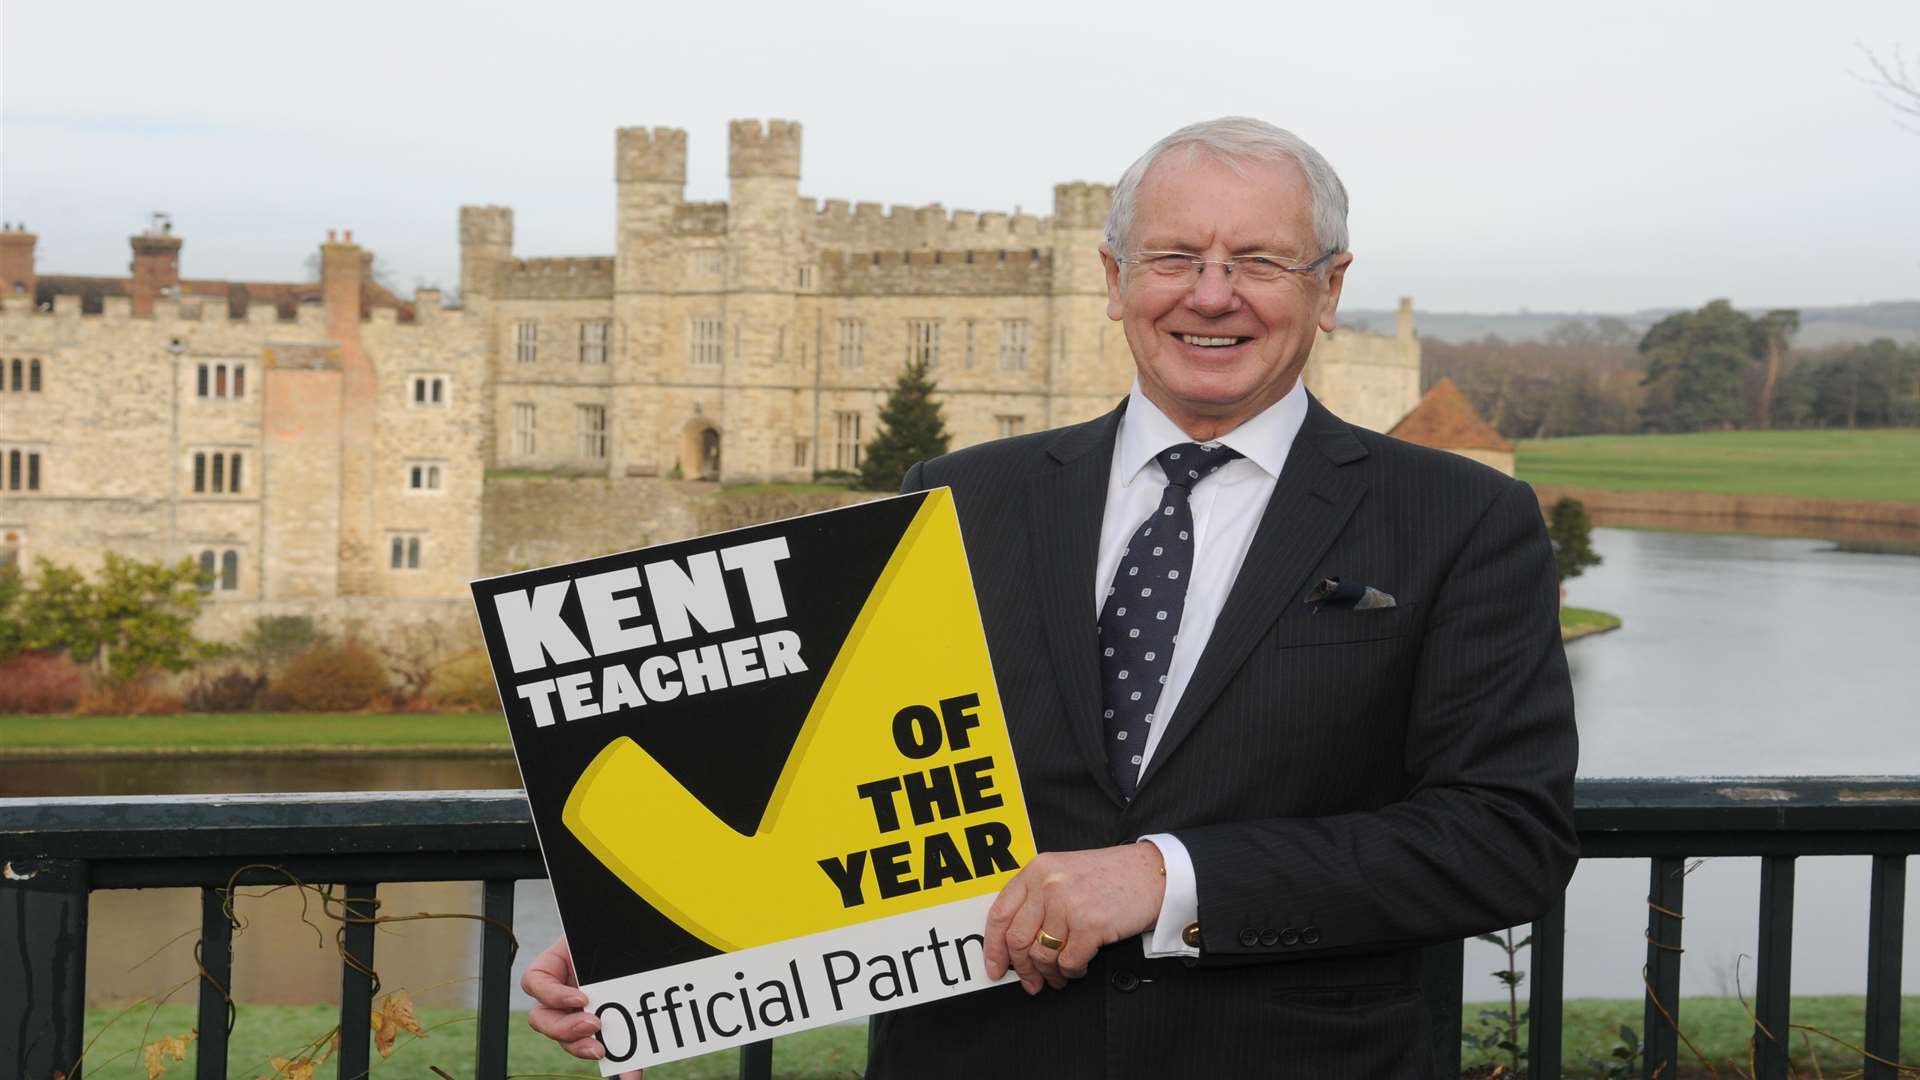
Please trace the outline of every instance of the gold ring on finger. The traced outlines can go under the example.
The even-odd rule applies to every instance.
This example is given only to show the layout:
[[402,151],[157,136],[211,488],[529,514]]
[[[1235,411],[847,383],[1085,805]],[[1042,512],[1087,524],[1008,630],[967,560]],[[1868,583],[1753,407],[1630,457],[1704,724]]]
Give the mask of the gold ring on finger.
[[1042,947],[1052,951],[1058,951],[1064,948],[1065,941],[1042,929],[1038,931],[1035,941]]

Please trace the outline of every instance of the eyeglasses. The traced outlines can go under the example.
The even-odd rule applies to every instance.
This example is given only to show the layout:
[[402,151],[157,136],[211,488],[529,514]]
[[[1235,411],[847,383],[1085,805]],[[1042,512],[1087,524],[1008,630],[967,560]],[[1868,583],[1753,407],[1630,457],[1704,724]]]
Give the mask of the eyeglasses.
[[1140,251],[1118,258],[1119,262],[1138,266],[1152,276],[1154,280],[1172,285],[1190,286],[1197,282],[1208,265],[1222,265],[1229,281],[1271,283],[1292,275],[1302,275],[1316,270],[1337,253],[1337,249],[1330,249],[1306,265],[1293,265],[1276,256],[1266,255],[1235,256],[1222,260],[1208,260],[1191,253],[1168,251]]

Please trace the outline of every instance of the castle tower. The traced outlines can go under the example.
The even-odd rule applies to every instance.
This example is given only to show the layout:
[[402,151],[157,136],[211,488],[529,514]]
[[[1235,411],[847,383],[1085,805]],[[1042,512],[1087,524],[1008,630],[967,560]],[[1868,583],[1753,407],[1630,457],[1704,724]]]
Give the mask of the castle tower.
[[132,252],[130,293],[132,312],[135,316],[152,317],[155,301],[161,295],[177,295],[179,282],[179,255],[182,239],[171,234],[171,223],[156,219],[156,224],[145,233],[130,238]]
[[461,303],[469,307],[481,306],[498,296],[502,267],[513,258],[513,212],[510,208],[489,205],[460,207],[459,236],[461,251]]
[[19,225],[9,225],[0,230],[0,294],[33,296],[36,288],[35,251],[37,236]]
[[[790,121],[732,120],[729,130],[730,189],[727,246],[731,258],[726,315],[730,349],[726,358],[726,396],[721,403],[724,446],[720,468],[723,481],[783,478],[792,471],[792,439],[803,427],[790,390],[774,388],[794,385],[798,368],[796,299],[803,248],[798,192],[801,155],[801,125]],[[812,430],[809,415],[803,429]]]
[[677,267],[670,266],[661,245],[671,240],[676,210],[683,204],[686,175],[687,135],[683,129],[630,127],[616,129],[617,229],[616,292],[668,290],[678,280]]
[[1048,426],[1070,423],[1100,415],[1112,407],[1113,387],[1127,385],[1133,361],[1119,326],[1106,318],[1107,286],[1104,265],[1099,255],[1112,198],[1111,185],[1075,182],[1055,185],[1051,240],[1053,260],[1049,355],[1051,364]]

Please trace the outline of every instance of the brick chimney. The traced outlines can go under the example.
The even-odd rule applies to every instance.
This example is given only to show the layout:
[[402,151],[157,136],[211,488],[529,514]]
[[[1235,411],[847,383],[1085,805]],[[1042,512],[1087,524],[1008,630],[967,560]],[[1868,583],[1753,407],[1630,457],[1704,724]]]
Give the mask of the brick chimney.
[[35,247],[38,237],[19,224],[6,224],[0,231],[0,294],[34,296],[37,283],[35,268]]
[[321,288],[329,334],[337,340],[358,340],[359,326],[363,312],[363,289],[367,278],[371,255],[353,242],[352,231],[346,230],[342,239],[329,229],[326,242],[321,245]]
[[164,214],[155,214],[153,222],[146,232],[130,239],[133,253],[130,288],[132,313],[136,316],[152,316],[154,308],[154,301],[165,290],[171,295],[177,295],[179,282],[179,254],[183,240],[171,234],[172,225]]

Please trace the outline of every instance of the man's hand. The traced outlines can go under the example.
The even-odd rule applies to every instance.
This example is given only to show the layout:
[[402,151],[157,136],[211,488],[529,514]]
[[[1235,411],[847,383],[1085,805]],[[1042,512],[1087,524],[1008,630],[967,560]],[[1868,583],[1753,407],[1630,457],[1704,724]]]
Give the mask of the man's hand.
[[[1029,995],[1047,985],[1060,990],[1069,978],[1081,978],[1098,949],[1153,926],[1158,919],[1165,887],[1164,865],[1158,848],[1148,841],[1102,849],[1045,853],[1035,856],[1003,889],[988,912],[984,946],[988,978],[999,979],[1011,966]],[[1041,943],[1040,932],[1066,944],[1056,950]]]
[[[579,989],[567,941],[563,936],[535,958],[522,979],[521,989],[538,1004],[529,1012],[529,1027],[559,1043],[570,1055],[595,1062],[605,1057],[605,1049],[593,1035],[601,1028],[598,1018],[584,1011],[588,997]],[[641,1080],[642,1070],[621,1073],[620,1080]]]

